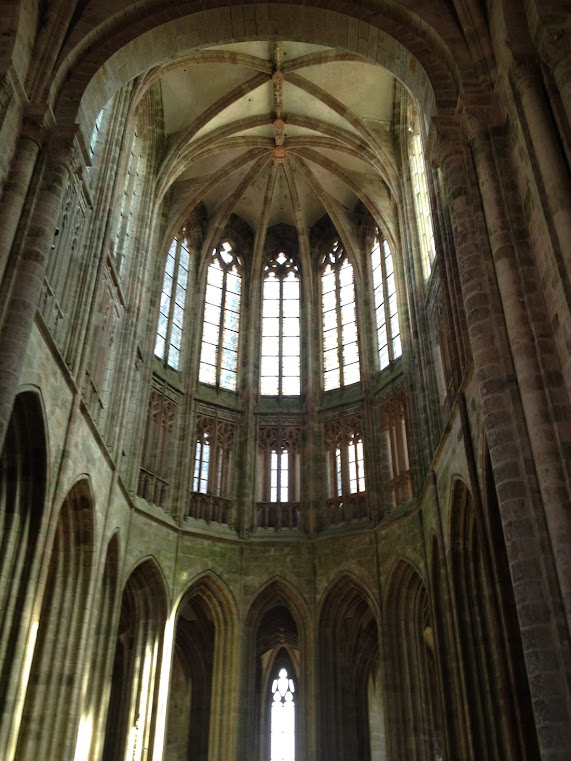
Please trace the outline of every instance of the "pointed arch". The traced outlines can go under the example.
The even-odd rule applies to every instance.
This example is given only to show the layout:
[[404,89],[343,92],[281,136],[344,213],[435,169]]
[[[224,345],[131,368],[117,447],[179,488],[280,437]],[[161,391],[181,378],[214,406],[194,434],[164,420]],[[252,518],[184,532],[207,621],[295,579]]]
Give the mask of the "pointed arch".
[[85,675],[85,693],[81,718],[77,738],[76,753],[81,750],[81,757],[87,761],[95,761],[100,758],[105,731],[105,722],[107,714],[107,687],[110,681],[114,652],[114,635],[116,624],[116,604],[119,587],[119,571],[120,565],[119,532],[115,531],[108,543],[100,562],[101,580],[95,601],[96,619],[92,634],[90,664]]
[[321,751],[324,757],[337,761],[349,758],[358,758],[366,761],[371,758],[370,725],[369,705],[368,701],[370,681],[378,673],[380,657],[380,647],[378,617],[371,599],[361,583],[348,573],[342,573],[329,587],[322,599],[318,628],[319,658],[318,665],[321,702]]
[[[471,730],[469,738],[474,754],[494,760],[538,759],[536,732],[524,730],[521,721],[522,713],[529,718],[531,711],[526,680],[514,675],[512,665],[518,657],[517,632],[512,651],[507,647],[506,632],[509,628],[508,611],[515,615],[515,604],[509,605],[509,593],[512,583],[498,577],[499,567],[497,519],[491,518],[494,525],[494,540],[490,534],[490,524],[486,525],[481,505],[476,501],[466,484],[458,478],[452,483],[450,512],[451,572],[453,593],[456,609],[456,627],[466,688],[464,699],[468,712]],[[496,489],[486,496],[493,501]],[[491,541],[496,544],[492,551]]]
[[185,758],[190,754],[197,761],[223,757],[234,742],[235,725],[229,700],[235,689],[237,621],[235,600],[226,584],[215,574],[208,572],[193,581],[183,594],[177,607],[169,704],[167,754],[182,754]]
[[117,633],[103,755],[108,761],[120,761],[137,753],[137,748],[146,747],[151,757],[154,743],[153,728],[157,707],[158,684],[157,665],[160,661],[163,643],[162,639],[167,615],[167,592],[162,572],[154,557],[140,561],[129,576],[123,590]]
[[309,701],[311,650],[309,609],[303,597],[289,581],[280,576],[274,576],[259,590],[250,605],[246,615],[242,677],[245,699],[241,707],[245,728],[241,741],[239,758],[244,760],[267,761],[270,751],[271,713],[268,698],[275,669],[281,662],[294,671],[290,675],[296,685],[295,742],[295,756],[298,760],[309,746],[308,736],[309,724],[304,714],[303,706]]
[[[436,757],[441,753],[441,741],[437,729],[441,722],[435,719],[435,713],[440,710],[441,703],[438,692],[438,683],[434,659],[433,630],[429,598],[424,581],[420,573],[409,560],[401,557],[396,560],[388,577],[384,597],[385,665],[386,674],[388,747],[390,754],[396,758],[406,758],[412,761]],[[402,688],[403,683],[408,686],[405,692]]]
[[36,565],[42,525],[44,520],[48,463],[47,435],[40,395],[33,391],[24,391],[16,397],[0,461],[0,609],[2,613],[0,620],[0,757],[7,744],[9,728],[5,719],[11,716],[18,699],[18,695],[26,686],[24,673],[26,644],[24,634],[33,623],[31,619],[37,569]]
[[[80,478],[69,491],[58,514],[40,615],[35,648],[29,676],[17,748],[17,758],[25,760],[37,757],[37,747],[43,747],[47,757],[65,757],[73,740],[75,724],[74,699],[81,686],[79,676],[82,672],[86,631],[85,601],[90,599],[94,554],[94,516],[91,489],[87,478]],[[61,710],[63,705],[68,707],[66,711]]]

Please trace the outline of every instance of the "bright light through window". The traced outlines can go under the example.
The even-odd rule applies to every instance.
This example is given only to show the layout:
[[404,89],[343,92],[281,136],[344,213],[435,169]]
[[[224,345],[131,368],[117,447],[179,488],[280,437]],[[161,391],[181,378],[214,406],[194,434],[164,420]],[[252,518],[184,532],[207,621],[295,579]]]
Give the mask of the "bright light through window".
[[201,382],[222,387],[232,391],[236,391],[241,287],[240,264],[229,241],[225,241],[212,252],[212,260],[208,268],[199,377]]
[[336,388],[359,381],[360,374],[354,287],[352,266],[339,242],[335,241],[330,251],[324,259],[322,271],[322,308],[324,363],[324,390]]
[[281,251],[266,264],[263,289],[262,333],[261,384],[260,390],[262,395],[300,395],[300,287],[298,267],[290,256]]
[[294,696],[295,688],[293,680],[288,677],[287,668],[281,668],[277,678],[272,682],[271,730],[271,761],[295,761],[295,705]]
[[380,370],[384,369],[395,359],[401,356],[402,352],[398,311],[397,304],[395,277],[392,255],[387,241],[383,239],[377,227],[371,254],[371,258],[379,356]]
[[179,370],[183,326],[188,279],[189,259],[189,251],[182,235],[173,240],[170,246],[165,267],[154,353],[159,358],[175,370]]
[[423,146],[418,124],[410,128],[409,153],[412,185],[422,259],[424,273],[426,278],[430,273],[435,256],[435,247],[429,193],[426,172]]

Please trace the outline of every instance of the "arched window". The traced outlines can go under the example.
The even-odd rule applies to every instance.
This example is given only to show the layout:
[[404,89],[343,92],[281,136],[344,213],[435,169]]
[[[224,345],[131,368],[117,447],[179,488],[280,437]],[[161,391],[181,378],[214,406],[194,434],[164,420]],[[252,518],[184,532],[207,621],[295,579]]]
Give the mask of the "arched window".
[[235,391],[237,386],[237,368],[241,288],[241,267],[240,262],[230,242],[226,240],[213,250],[212,257],[208,269],[199,376],[199,380],[204,383]]
[[179,370],[181,344],[188,278],[189,258],[189,251],[184,237],[184,231],[172,241],[168,254],[165,268],[154,354],[167,365],[175,370]]
[[429,276],[435,256],[435,249],[431,211],[431,207],[427,181],[423,145],[419,122],[411,112],[409,118],[409,155],[412,185],[423,269],[425,277]]
[[271,714],[270,718],[271,726],[270,761],[295,761],[295,684],[284,663],[276,671],[275,677],[271,681]]
[[322,309],[324,360],[324,390],[333,389],[359,381],[360,376],[353,269],[340,242],[336,240],[323,260],[322,269]]
[[260,390],[262,395],[300,395],[300,291],[299,268],[291,256],[279,250],[265,265],[263,289],[261,366]]
[[358,412],[331,418],[324,423],[324,439],[327,456],[327,470],[328,492],[325,506],[324,515],[329,525],[367,516],[365,496],[366,489],[362,416]]
[[387,242],[380,233],[379,228],[376,228],[371,256],[376,320],[380,368],[381,370],[388,366],[390,362],[401,356],[402,350],[400,334],[395,278],[392,255]]

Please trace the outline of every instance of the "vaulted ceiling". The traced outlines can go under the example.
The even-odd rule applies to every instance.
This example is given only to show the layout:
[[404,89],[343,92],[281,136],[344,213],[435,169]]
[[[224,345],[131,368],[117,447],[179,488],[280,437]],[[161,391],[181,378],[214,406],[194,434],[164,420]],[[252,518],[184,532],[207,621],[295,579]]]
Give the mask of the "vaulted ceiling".
[[387,196],[395,172],[391,133],[395,78],[381,67],[355,55],[318,45],[287,41],[267,42],[258,41],[232,44],[205,49],[164,65],[159,78],[168,148],[161,175],[176,183],[177,195],[186,198],[189,206],[199,199],[206,206],[210,218],[219,216],[222,224],[231,211],[242,218],[256,231],[282,222],[304,230],[327,213],[332,217],[355,208],[358,198]]

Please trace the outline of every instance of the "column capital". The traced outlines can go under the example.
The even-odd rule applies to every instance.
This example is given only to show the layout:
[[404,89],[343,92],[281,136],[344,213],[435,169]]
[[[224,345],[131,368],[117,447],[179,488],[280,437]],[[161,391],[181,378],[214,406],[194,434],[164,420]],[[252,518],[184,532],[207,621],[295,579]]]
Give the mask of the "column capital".
[[462,116],[462,124],[465,136],[470,143],[476,138],[487,132],[493,124],[493,113],[491,107],[479,106],[471,106],[463,109]]
[[78,125],[68,128],[54,127],[49,134],[46,143],[46,152],[50,160],[64,164],[72,175],[78,173],[86,166],[88,153],[82,133]]
[[434,117],[432,121],[435,137],[432,153],[432,157],[437,165],[441,165],[452,156],[463,152],[466,144],[465,136],[460,119],[454,115],[449,117]]
[[50,107],[43,104],[25,104],[22,110],[22,121],[21,136],[33,141],[40,147],[44,146],[49,134],[55,123],[53,113]]
[[509,77],[513,84],[518,95],[521,90],[531,85],[534,85],[540,81],[539,59],[534,56],[525,56],[527,57],[514,58],[509,69]]

